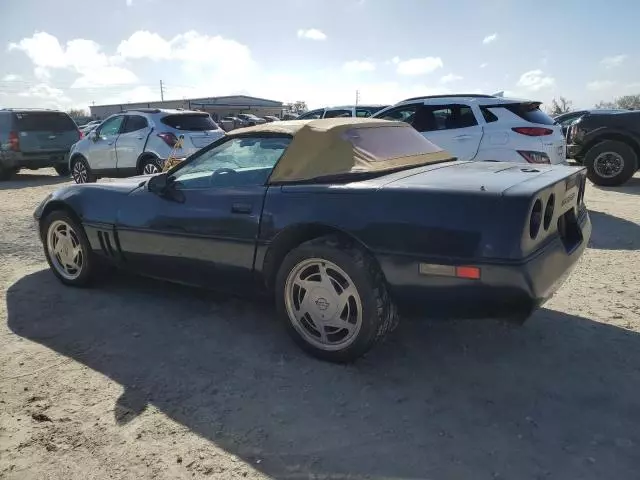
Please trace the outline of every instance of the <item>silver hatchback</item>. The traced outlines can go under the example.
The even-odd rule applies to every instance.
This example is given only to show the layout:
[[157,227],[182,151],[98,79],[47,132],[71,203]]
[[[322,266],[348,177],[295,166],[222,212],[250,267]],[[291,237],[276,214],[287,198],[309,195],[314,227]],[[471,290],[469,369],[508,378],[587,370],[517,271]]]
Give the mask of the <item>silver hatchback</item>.
[[225,132],[216,124],[208,113],[197,111],[161,109],[138,109],[127,111],[110,116],[84,138],[73,145],[69,157],[69,166],[72,176],[76,183],[87,183],[94,182],[101,177],[125,177],[144,174],[153,174],[161,171],[165,161],[171,155],[175,158],[184,158],[224,136]]

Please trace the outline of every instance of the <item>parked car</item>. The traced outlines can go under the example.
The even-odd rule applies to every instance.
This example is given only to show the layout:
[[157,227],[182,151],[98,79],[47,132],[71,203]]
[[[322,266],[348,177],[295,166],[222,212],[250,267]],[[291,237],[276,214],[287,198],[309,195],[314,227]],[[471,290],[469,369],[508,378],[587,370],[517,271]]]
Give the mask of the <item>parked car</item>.
[[[161,171],[164,163],[171,153],[178,158],[185,157],[225,135],[208,113],[185,110],[152,109],[131,110],[110,116],[88,135],[72,147],[69,160],[69,166],[72,176],[76,183],[91,183],[102,177],[124,177],[146,173],[156,173]],[[174,149],[180,135],[184,135],[182,146]]]
[[238,117],[230,116],[226,116],[221,119],[219,123],[222,129],[227,132],[235,129],[245,127],[247,126],[246,121]]
[[583,164],[587,169],[588,177],[594,184],[604,186],[617,186],[626,183],[639,168],[640,146],[640,111],[626,111],[628,112],[610,113],[592,112],[581,117],[572,123],[567,138],[569,157]]
[[68,114],[56,110],[34,109],[0,109],[0,180],[7,180],[22,168],[26,168],[31,170],[54,167],[58,175],[65,176],[69,174],[67,161],[70,148],[82,135],[75,123]]
[[627,112],[630,110],[624,109],[592,109],[590,110],[581,110],[564,113],[553,117],[556,122],[560,124],[562,128],[563,134],[566,138],[570,125],[579,118],[587,114],[596,113],[618,113]]
[[253,114],[252,114],[241,113],[236,116],[245,122],[245,126],[253,126],[266,123],[266,120],[257,116]]
[[552,118],[540,109],[541,102],[525,100],[518,100],[489,95],[471,94],[460,94],[410,98],[374,114],[373,118],[400,120],[409,123],[429,140],[454,154],[459,160],[525,162],[536,164],[559,164],[566,163],[566,143],[560,127]]
[[299,115],[294,113],[288,112],[282,114],[282,120],[294,120],[298,119]]
[[166,173],[101,184],[65,186],[46,198],[34,211],[49,266],[62,283],[82,287],[99,278],[99,266],[105,262],[146,275],[204,287],[239,292],[258,292],[275,297],[281,318],[294,339],[303,349],[325,360],[343,362],[358,359],[397,325],[398,311],[415,305],[422,311],[439,315],[444,307],[448,318],[465,315],[478,317],[503,316],[522,322],[555,292],[584,251],[592,228],[584,202],[585,168],[542,165],[530,169],[508,163],[462,162],[424,138],[406,123],[352,118],[338,118],[329,120],[278,122],[236,130],[196,153]]
[[89,131],[97,127],[102,121],[100,120],[94,120],[80,126],[77,128],[85,134]]
[[344,106],[328,107],[312,110],[298,116],[297,119],[301,120],[305,120],[326,118],[355,117],[366,118],[388,106],[386,105],[351,105],[349,106]]
[[268,122],[281,121],[279,120],[281,119],[276,116],[267,115],[263,117],[266,122]]

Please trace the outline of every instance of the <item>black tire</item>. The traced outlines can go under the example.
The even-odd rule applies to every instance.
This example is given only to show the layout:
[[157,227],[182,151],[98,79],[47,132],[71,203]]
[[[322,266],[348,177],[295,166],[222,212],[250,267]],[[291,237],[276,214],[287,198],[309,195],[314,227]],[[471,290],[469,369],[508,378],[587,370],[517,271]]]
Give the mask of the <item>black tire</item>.
[[0,165],[0,181],[7,181],[11,179],[15,173],[17,173],[18,169],[12,168],[2,167],[4,166]]
[[[63,284],[76,287],[83,287],[90,286],[95,279],[99,266],[99,261],[92,250],[83,227],[67,212],[63,210],[55,210],[47,215],[41,222],[40,227],[45,256],[52,272]],[[49,249],[48,241],[49,237],[48,233],[51,226],[55,221],[60,221],[65,223],[71,227],[79,243],[83,257],[83,265],[77,278],[67,278],[60,273],[51,256]]]
[[[319,359],[336,363],[347,363],[352,362],[363,356],[378,342],[382,341],[388,333],[395,329],[399,320],[396,307],[389,295],[385,279],[376,261],[366,252],[349,241],[332,235],[318,238],[302,244],[287,254],[280,267],[276,279],[275,288],[276,302],[278,313],[294,341],[306,352]],[[292,270],[301,262],[311,258],[318,259],[325,259],[339,267],[351,278],[360,298],[362,306],[362,324],[353,341],[343,349],[330,351],[321,349],[310,343],[296,330],[287,312],[285,296],[287,278]]]
[[141,175],[147,175],[153,173],[146,171],[149,169],[154,167],[157,171],[154,173],[158,173],[162,172],[163,166],[163,162],[158,159],[159,158],[149,156],[142,159],[140,163],[139,172],[137,172]]
[[[627,182],[634,174],[638,169],[638,160],[637,155],[633,148],[624,142],[611,140],[606,140],[597,144],[587,151],[583,163],[587,170],[587,176],[595,185],[602,186],[618,186]],[[594,164],[601,155],[609,153],[622,159],[622,167],[615,175],[610,177],[601,175],[600,169]]]
[[[81,156],[77,156],[72,159],[71,166],[71,175],[75,182],[79,184],[86,183],[94,183],[97,181],[97,177],[91,170],[85,158]],[[80,169],[84,169],[86,176],[82,177]]]
[[59,165],[54,167],[55,170],[59,176],[63,177],[67,177],[70,175],[70,171],[68,165]]

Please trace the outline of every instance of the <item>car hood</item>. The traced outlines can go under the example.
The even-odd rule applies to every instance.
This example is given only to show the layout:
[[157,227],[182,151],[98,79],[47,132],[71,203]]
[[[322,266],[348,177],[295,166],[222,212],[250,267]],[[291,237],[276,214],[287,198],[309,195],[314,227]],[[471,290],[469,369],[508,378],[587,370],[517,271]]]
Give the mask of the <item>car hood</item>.
[[530,190],[522,185],[536,189],[540,184],[548,184],[584,168],[555,165],[537,165],[517,164],[506,162],[466,162],[456,161],[448,163],[439,164],[416,170],[406,171],[407,175],[392,179],[380,187],[385,189],[440,190],[474,192],[481,192],[500,195],[513,191]]

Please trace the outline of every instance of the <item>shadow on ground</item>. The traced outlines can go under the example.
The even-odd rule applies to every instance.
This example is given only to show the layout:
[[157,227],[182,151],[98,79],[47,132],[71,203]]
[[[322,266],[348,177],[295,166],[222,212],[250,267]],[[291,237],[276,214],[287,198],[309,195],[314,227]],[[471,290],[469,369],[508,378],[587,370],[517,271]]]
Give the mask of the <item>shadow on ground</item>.
[[592,234],[589,243],[590,248],[609,250],[640,250],[640,225],[631,221],[614,216],[607,213],[597,211],[589,209],[589,215],[593,225]]
[[125,388],[114,409],[116,422],[124,425],[151,404],[199,435],[240,456],[273,478],[309,478],[310,474],[355,478],[448,478],[489,479],[500,478],[617,479],[636,478],[640,463],[640,369],[640,334],[551,310],[542,310],[522,328],[510,328],[495,322],[405,322],[390,341],[377,347],[369,357],[351,366],[336,366],[315,361],[301,353],[277,326],[270,308],[250,302],[217,298],[182,287],[120,275],[99,289],[81,290],[62,287],[47,270],[27,276],[11,286],[7,294],[9,328],[16,334],[39,343],[110,377]]
[[55,174],[51,175],[41,174],[29,174],[19,173],[12,176],[10,180],[0,182],[0,190],[8,190],[59,184],[70,181],[70,177],[62,177]]
[[640,176],[636,175],[629,180],[623,185],[616,187],[607,187],[597,186],[590,183],[590,187],[605,191],[617,192],[620,193],[634,195],[640,195]]

